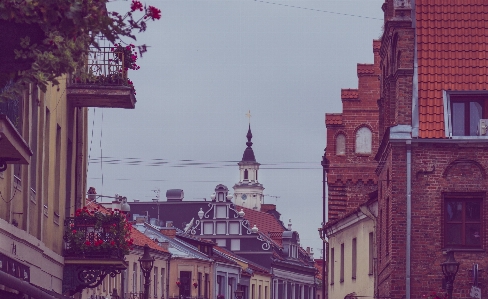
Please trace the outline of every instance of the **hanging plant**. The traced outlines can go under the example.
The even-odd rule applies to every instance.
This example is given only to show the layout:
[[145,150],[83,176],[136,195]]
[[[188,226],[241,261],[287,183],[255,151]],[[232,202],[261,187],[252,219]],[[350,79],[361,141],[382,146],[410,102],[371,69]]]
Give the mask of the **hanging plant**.
[[[48,84],[59,85],[57,78],[64,74],[69,74],[82,67],[85,62],[90,48],[99,48],[98,41],[100,37],[116,44],[120,44],[123,38],[130,38],[135,40],[135,32],[144,32],[147,28],[147,22],[151,20],[157,20],[161,18],[161,11],[155,7],[143,5],[140,1],[132,0],[129,10],[124,14],[107,11],[106,6],[107,0],[32,0],[28,1],[4,0],[0,2],[0,17],[2,31],[0,35],[3,41],[13,41],[8,53],[1,53],[13,58],[13,62],[20,64],[20,69],[8,68],[0,69],[0,101],[12,99],[20,96],[27,85],[32,84],[39,86],[45,92]],[[12,34],[11,30],[4,30],[9,26],[16,28],[26,27],[31,29],[16,34],[16,39],[9,39],[7,35]],[[145,45],[141,45],[137,47],[140,57],[148,49]],[[15,82],[7,88],[3,88],[8,80]]]
[[92,211],[85,207],[76,211],[74,217],[68,218],[65,222],[65,234],[63,238],[66,242],[66,252],[67,256],[108,256],[120,258],[129,253],[134,241],[130,237],[132,226],[127,220],[126,214],[118,210],[106,213],[103,213],[98,210]]

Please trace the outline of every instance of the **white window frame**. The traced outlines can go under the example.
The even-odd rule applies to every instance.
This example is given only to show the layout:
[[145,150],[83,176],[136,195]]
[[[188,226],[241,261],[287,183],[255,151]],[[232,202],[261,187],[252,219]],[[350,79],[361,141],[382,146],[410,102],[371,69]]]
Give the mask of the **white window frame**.
[[445,137],[452,139],[471,139],[469,140],[478,139],[488,139],[488,136],[453,136],[452,133],[451,110],[451,101],[450,96],[453,95],[458,96],[481,95],[486,95],[488,98],[488,91],[451,91],[443,90],[443,99],[444,117]]

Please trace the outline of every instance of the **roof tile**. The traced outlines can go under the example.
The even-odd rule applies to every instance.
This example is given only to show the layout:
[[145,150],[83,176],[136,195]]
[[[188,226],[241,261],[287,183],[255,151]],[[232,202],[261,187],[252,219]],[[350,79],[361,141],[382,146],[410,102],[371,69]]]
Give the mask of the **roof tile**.
[[435,0],[416,0],[416,7],[418,65],[419,111],[419,138],[445,138],[444,125],[442,90],[484,90],[488,79],[485,71],[488,66],[487,54],[488,24],[484,16],[488,13],[488,5],[484,4],[482,0],[459,0],[454,1]]

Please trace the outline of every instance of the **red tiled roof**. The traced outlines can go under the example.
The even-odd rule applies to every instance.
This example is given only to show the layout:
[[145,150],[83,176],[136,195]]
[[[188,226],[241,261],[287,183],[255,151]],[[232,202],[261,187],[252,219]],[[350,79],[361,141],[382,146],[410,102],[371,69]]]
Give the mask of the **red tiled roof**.
[[341,98],[342,100],[347,99],[358,99],[358,89],[341,89]]
[[276,219],[273,215],[259,211],[239,206],[235,206],[238,211],[242,208],[245,213],[245,217],[250,223],[251,228],[256,225],[260,232],[264,233],[275,232],[281,232],[285,231],[285,229],[279,220]]
[[488,65],[488,48],[487,44],[488,36],[488,22],[485,18],[488,14],[488,6],[484,0],[462,0],[456,1],[434,0],[416,0],[416,6],[418,69],[419,128],[419,138],[445,138],[442,90],[466,91],[471,90],[486,90],[488,80],[486,72]]
[[342,113],[326,113],[326,118],[325,116],[326,124],[327,125],[341,125],[342,123]]
[[146,243],[152,249],[167,253],[169,252],[168,250],[160,246],[153,240],[148,237],[141,232],[135,229],[132,229],[131,233],[131,237],[134,241],[134,245],[140,246],[143,247]]
[[277,243],[277,244],[281,246],[282,244],[282,237],[283,233],[282,231],[280,232],[269,232],[268,234],[271,240],[272,240]]
[[323,265],[322,260],[319,260],[315,259],[314,262],[314,267],[317,269],[316,274],[316,278],[320,280],[322,280],[322,271]]

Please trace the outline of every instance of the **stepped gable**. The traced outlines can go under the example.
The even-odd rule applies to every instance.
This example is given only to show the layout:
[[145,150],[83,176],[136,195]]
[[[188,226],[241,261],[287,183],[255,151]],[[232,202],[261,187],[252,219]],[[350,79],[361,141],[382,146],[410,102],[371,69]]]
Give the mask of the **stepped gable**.
[[342,113],[326,113],[325,118],[326,125],[341,125],[343,124],[342,117]]
[[358,99],[359,95],[358,89],[341,89],[341,99],[344,100]]
[[488,54],[486,41],[488,40],[488,23],[486,19],[488,12],[488,5],[483,1],[461,1],[462,5],[452,5],[450,1],[434,0],[417,0],[415,3],[416,7],[418,82],[419,128],[419,138],[445,138],[445,132],[443,98],[442,90],[463,91],[470,91],[485,90],[488,82],[488,76],[486,72],[488,65]]

